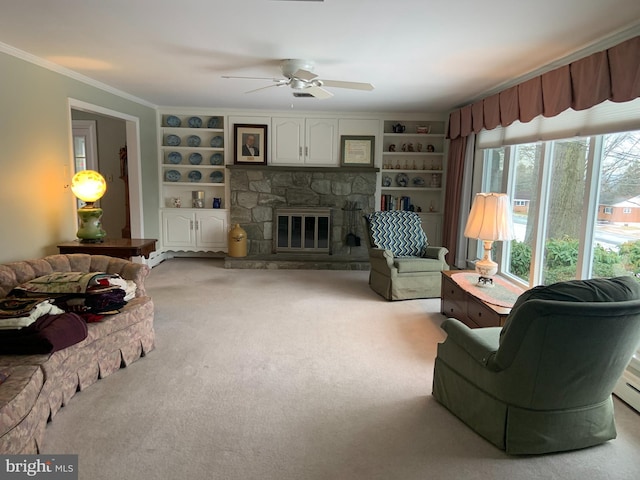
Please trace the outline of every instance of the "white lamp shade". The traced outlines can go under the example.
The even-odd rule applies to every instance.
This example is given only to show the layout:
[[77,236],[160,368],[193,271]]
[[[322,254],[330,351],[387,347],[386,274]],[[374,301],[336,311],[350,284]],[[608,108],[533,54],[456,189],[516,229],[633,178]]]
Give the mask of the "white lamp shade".
[[511,205],[508,195],[501,193],[477,193],[471,209],[464,233],[465,237],[483,240],[500,241],[511,240],[515,238],[513,226]]

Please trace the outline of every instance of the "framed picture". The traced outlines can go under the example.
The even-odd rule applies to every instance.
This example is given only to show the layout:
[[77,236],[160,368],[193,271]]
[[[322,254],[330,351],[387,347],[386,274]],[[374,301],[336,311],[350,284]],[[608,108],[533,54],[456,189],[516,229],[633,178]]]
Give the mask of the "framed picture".
[[351,166],[372,167],[374,164],[375,140],[374,136],[343,136],[341,138],[341,166]]
[[267,125],[234,124],[234,164],[257,164],[267,165]]

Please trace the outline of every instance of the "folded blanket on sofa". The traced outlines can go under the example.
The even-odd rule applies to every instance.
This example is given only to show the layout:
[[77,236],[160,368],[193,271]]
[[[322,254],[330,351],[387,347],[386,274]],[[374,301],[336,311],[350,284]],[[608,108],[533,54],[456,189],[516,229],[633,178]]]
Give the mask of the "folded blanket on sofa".
[[14,330],[0,330],[0,355],[26,354],[42,354],[51,353],[66,348],[83,340],[87,337],[88,329],[85,321],[75,313],[63,313],[59,314],[48,314],[41,317],[27,327]]
[[60,297],[54,299],[55,305],[68,312],[72,312],[80,314],[89,313],[94,313],[94,314],[114,312],[125,306],[127,302],[125,299],[126,292],[119,288],[100,293],[88,294],[73,294]]
[[0,299],[0,330],[5,329],[15,329],[29,326],[39,318],[44,315],[49,314],[57,314],[64,313],[64,310],[53,304],[50,299],[15,298]]
[[103,292],[115,288],[119,288],[119,286],[111,284],[110,279],[120,276],[113,274],[109,274],[102,272],[57,272],[50,274],[38,277],[16,287],[10,294],[16,296],[36,296],[77,293],[75,294],[82,294]]

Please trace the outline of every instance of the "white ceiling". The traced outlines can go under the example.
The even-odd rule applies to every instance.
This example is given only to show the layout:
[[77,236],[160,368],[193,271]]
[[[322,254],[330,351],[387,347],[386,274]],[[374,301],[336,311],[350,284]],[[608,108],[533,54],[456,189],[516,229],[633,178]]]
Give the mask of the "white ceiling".
[[[516,78],[522,77],[578,52],[637,35],[640,22],[640,0],[326,0],[322,1],[268,0],[26,0],[16,1],[4,0],[0,9],[0,42],[27,53],[58,64],[155,105],[164,106],[283,110],[292,108],[307,111],[433,112],[446,111],[473,101]],[[335,96],[327,100],[293,98],[290,87],[275,87],[248,94],[244,92],[269,85],[271,80],[223,79],[222,75],[280,77],[279,61],[288,58],[312,59],[319,78],[373,83],[373,92],[328,88]]]

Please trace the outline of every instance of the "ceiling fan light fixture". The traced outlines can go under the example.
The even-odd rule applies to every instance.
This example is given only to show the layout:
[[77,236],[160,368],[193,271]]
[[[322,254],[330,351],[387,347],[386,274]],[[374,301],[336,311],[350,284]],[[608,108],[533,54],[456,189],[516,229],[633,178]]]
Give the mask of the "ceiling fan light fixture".
[[308,87],[307,82],[297,78],[292,78],[290,82],[290,86],[294,89],[303,89]]

